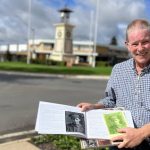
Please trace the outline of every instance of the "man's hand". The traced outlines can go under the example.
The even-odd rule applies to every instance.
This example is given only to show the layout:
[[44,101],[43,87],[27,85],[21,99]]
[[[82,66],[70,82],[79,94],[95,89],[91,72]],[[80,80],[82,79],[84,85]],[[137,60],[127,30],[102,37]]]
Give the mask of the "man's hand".
[[82,109],[80,110],[82,111],[88,111],[94,109],[98,109],[103,108],[103,105],[99,104],[83,103],[81,103],[76,106]]
[[82,109],[80,110],[82,111],[86,111],[94,109],[94,104],[88,103],[81,103],[76,106]]
[[132,148],[140,144],[145,138],[143,132],[144,131],[140,128],[136,129],[138,128],[128,128],[130,127],[126,128],[120,129],[117,131],[122,134],[111,139],[113,142],[118,141],[116,140],[121,140],[124,142],[120,142],[118,145],[118,148]]

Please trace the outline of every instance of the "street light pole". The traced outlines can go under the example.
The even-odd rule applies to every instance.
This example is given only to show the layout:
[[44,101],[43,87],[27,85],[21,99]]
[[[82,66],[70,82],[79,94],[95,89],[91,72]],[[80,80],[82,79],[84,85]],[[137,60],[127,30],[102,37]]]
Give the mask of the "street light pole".
[[94,32],[95,30],[94,35],[94,46],[93,51],[93,55],[92,59],[93,57],[92,63],[92,67],[95,68],[96,60],[95,61],[96,57],[95,55],[96,53],[97,39],[98,23],[98,19],[99,9],[99,0],[96,0],[96,13],[95,24],[95,28]]
[[27,42],[27,64],[30,64],[31,55],[30,46],[30,42],[29,44],[30,39],[31,29],[31,0],[28,0],[29,4],[28,5],[29,9],[28,7],[28,29]]

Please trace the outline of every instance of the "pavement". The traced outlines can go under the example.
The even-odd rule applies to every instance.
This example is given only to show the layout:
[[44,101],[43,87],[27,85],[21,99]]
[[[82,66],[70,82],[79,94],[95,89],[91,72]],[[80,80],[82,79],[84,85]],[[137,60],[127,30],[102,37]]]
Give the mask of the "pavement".
[[0,150],[41,150],[29,141],[32,139],[30,138],[36,135],[36,132],[33,130],[29,130],[31,131],[24,131],[12,133],[8,134],[0,135]]
[[[32,130],[30,131],[24,131],[17,133],[8,134],[4,135],[0,135],[0,150],[40,150],[40,149],[31,143],[30,142],[30,138],[26,138],[26,134],[27,135],[33,134],[36,132]],[[16,72],[10,71],[12,72],[8,71],[10,72],[4,71],[0,71],[0,73],[10,74],[14,74],[35,76],[40,76],[51,77],[66,78],[70,78],[87,79],[93,79],[100,80],[98,79],[102,80],[104,79],[108,80],[109,78],[109,76],[94,76],[86,75],[88,76],[80,75],[58,75],[42,74],[28,73]],[[15,137],[20,137],[18,138]],[[25,138],[23,138],[24,136]]]
[[30,139],[23,139],[21,140],[16,140],[11,142],[7,142],[2,144],[0,144],[0,150],[41,150],[39,148],[29,142]]

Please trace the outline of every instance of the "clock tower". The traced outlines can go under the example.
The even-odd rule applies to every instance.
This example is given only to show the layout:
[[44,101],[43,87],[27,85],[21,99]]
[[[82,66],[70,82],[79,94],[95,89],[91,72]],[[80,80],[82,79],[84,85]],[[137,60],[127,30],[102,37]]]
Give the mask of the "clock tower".
[[73,63],[74,61],[73,51],[72,40],[72,36],[74,25],[70,24],[69,21],[70,17],[70,13],[73,11],[71,10],[66,7],[60,10],[59,11],[61,15],[61,19],[60,23],[56,24],[55,25],[56,29],[55,34],[55,47],[53,52],[51,56],[51,59],[57,61],[64,61],[68,64],[69,63]]

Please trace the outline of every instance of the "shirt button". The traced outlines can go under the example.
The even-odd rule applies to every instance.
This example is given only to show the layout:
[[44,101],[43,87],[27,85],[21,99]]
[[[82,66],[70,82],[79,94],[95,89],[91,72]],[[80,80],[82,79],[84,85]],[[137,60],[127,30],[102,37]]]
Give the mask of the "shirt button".
[[143,102],[138,102],[138,106],[143,106]]

